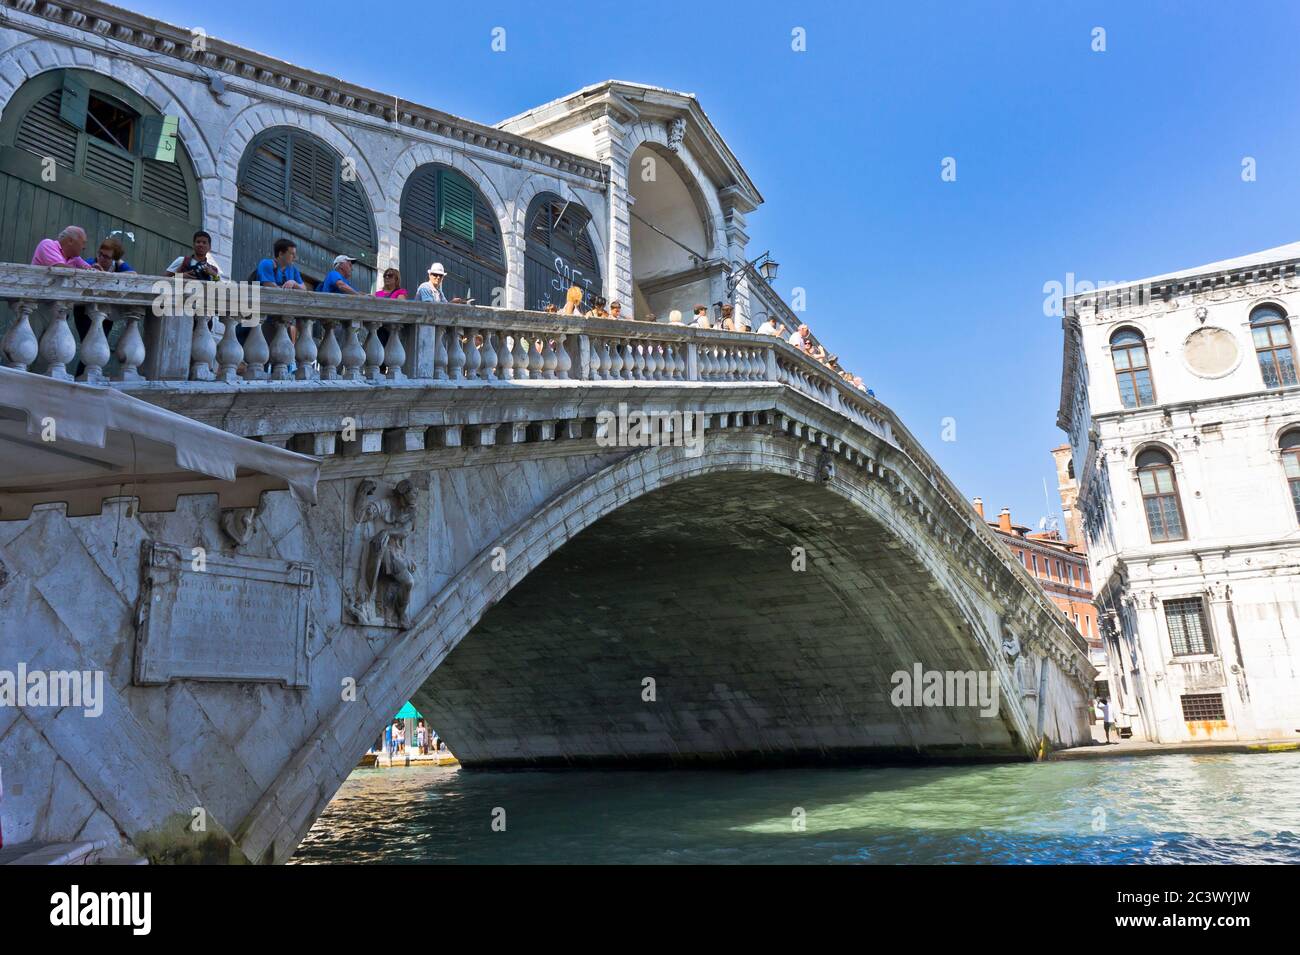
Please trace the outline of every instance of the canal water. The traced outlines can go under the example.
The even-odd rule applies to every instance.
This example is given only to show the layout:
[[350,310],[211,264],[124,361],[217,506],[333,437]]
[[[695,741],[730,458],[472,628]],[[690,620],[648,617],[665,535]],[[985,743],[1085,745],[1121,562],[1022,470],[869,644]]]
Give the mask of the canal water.
[[291,860],[297,863],[1284,863],[1300,864],[1300,752],[1265,754],[1181,755],[971,766],[799,769],[748,771],[469,771],[452,768],[355,770]]

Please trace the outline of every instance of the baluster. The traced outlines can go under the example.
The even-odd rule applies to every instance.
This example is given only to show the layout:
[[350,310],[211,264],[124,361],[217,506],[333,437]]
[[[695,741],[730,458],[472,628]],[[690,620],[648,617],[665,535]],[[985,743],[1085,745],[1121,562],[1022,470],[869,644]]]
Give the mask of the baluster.
[[284,381],[292,380],[292,373],[290,369],[294,362],[295,347],[288,334],[289,319],[282,316],[276,316],[271,319],[274,325],[274,329],[272,341],[269,351],[269,358],[271,365],[270,379]]
[[530,341],[529,354],[529,379],[534,380],[539,380],[543,378],[544,359],[543,354],[543,338],[534,338]]
[[378,339],[379,322],[364,322],[361,327],[368,330],[363,350],[364,354],[363,376],[368,380],[373,382],[381,380],[381,369],[384,359],[384,350]]
[[681,346],[675,346],[674,351],[676,363],[676,378],[679,380],[685,380],[688,372],[688,363],[685,352]]
[[243,346],[236,337],[236,330],[239,321],[232,316],[228,316],[224,321],[224,334],[217,349],[218,369],[218,379],[232,385],[237,379],[238,368],[244,362],[244,350]]
[[517,337],[512,334],[503,334],[501,340],[502,347],[500,351],[500,370],[499,375],[502,380],[510,381],[514,379],[514,357],[513,350],[517,343]]
[[71,308],[70,304],[59,302],[52,307],[51,319],[40,339],[39,354],[45,365],[43,374],[53,378],[67,380],[71,378],[66,367],[67,363],[76,358],[78,343],[75,336],[69,327],[68,318]]
[[551,339],[544,335],[542,339],[543,343],[542,357],[543,365],[543,370],[542,377],[550,381],[556,377],[556,370],[558,362]]
[[[299,318],[297,322],[297,340],[295,344],[295,357],[296,363],[295,376],[298,381],[316,380],[321,376],[315,365],[318,355],[318,349],[312,333],[314,320],[310,318]],[[325,333],[332,338],[332,330],[327,329]]]
[[651,380],[662,380],[664,370],[666,366],[664,351],[664,346],[660,343],[651,343],[649,346],[650,352],[649,356],[650,374]]
[[735,380],[739,377],[738,373],[740,366],[737,356],[737,347],[733,344],[729,344],[726,348],[726,368],[728,380]]
[[608,346],[609,355],[608,378],[611,380],[621,380],[622,376],[623,361],[620,347],[618,341],[609,341]]
[[712,348],[708,347],[700,347],[698,350],[698,356],[699,376],[701,380],[711,380],[713,373]]
[[482,379],[488,381],[498,380],[498,365],[499,357],[498,352],[493,343],[493,339],[496,334],[495,330],[485,329],[483,333],[482,355],[483,365],[481,372]]
[[461,332],[458,327],[452,326],[447,330],[448,348],[448,357],[447,361],[448,373],[451,380],[460,380],[467,361],[466,353],[461,341]]
[[629,341],[625,341],[621,348],[621,354],[623,361],[623,368],[621,376],[623,379],[632,380],[634,373],[632,348]]
[[408,326],[391,321],[384,326],[388,333],[388,339],[384,354],[384,363],[387,369],[386,375],[389,380],[405,380],[405,375],[403,369],[406,359],[406,355],[402,339],[403,332]]
[[557,339],[557,363],[556,378],[562,380],[569,380],[573,363],[566,343],[567,335],[561,333]]
[[346,327],[346,342],[342,350],[343,373],[342,377],[346,380],[355,381],[364,380],[363,366],[366,356],[363,348],[359,339],[361,324],[359,320],[348,320]]
[[319,351],[320,377],[325,380],[337,380],[341,378],[340,366],[342,362],[342,353],[339,338],[339,327],[336,321],[332,319],[322,319],[323,333]]
[[140,325],[144,315],[143,310],[134,308],[125,311],[126,328],[119,342],[115,357],[118,359],[119,368],[113,379],[125,382],[144,380],[138,372],[138,366],[144,361],[146,352],[140,329]]
[[[78,380],[88,382],[97,383],[105,381],[103,368],[111,358],[111,351],[103,328],[106,315],[101,306],[91,303],[87,308],[91,326],[81,344],[80,355],[83,370],[78,376]],[[202,366],[209,379],[212,375],[205,359]],[[210,334],[207,338],[208,349],[213,349]],[[195,338],[195,348],[200,340]]]
[[434,325],[435,351],[434,376],[436,380],[448,380],[448,362],[449,358],[447,344],[447,330]]
[[[192,333],[191,360],[189,379],[193,380],[210,381],[214,376],[212,365],[216,355],[216,341],[209,327],[210,318],[196,314]],[[89,375],[90,367],[83,354],[82,362],[88,366],[85,375]],[[102,316],[98,327],[102,335]],[[107,343],[105,339],[105,349],[107,354]],[[92,322],[95,315],[92,311]],[[86,349],[83,342],[83,353]],[[84,380],[92,380],[88,377]]]
[[245,368],[243,377],[247,380],[264,380],[268,378],[268,373],[265,366],[270,357],[270,351],[262,329],[263,319],[255,319],[254,324],[249,327],[249,332],[244,344],[244,356]]
[[646,380],[646,364],[645,347],[643,343],[638,342],[633,349],[633,369],[632,378],[635,380]]
[[514,337],[513,358],[515,380],[526,380],[529,376],[529,349],[521,331],[517,332]]
[[0,343],[0,358],[6,366],[25,372],[39,354],[39,344],[30,323],[30,316],[37,306],[32,301],[17,301],[12,307],[17,317],[13,325]]
[[464,378],[471,380],[477,378],[483,362],[478,345],[475,340],[477,336],[476,329],[466,329],[465,354],[466,358],[464,370]]
[[672,343],[667,342],[663,343],[664,380],[674,380],[676,375],[676,348]]

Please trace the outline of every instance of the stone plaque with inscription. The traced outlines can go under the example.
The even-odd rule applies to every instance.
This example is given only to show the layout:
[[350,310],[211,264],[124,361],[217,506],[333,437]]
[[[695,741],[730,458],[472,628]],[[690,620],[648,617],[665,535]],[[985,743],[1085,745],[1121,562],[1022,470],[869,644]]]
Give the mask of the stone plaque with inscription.
[[289,687],[308,686],[308,641],[311,625],[311,601],[314,571],[310,564],[209,552],[197,566],[189,547],[159,542],[145,542],[142,549],[140,598],[136,624],[135,684],[156,685],[179,679],[266,682],[278,682]]

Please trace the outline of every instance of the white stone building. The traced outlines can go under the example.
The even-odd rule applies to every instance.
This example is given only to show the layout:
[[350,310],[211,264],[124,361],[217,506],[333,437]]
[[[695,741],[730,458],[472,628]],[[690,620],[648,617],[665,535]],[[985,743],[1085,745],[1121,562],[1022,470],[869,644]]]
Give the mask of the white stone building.
[[1300,242],[1235,259],[1072,296],[1065,300],[1065,347],[1059,424],[1069,435],[1100,620],[1110,662],[1112,700],[1136,733],[1161,742],[1208,739],[1296,739],[1300,728],[1300,393],[1294,365],[1292,317],[1300,310]]
[[[624,318],[655,311],[660,321],[699,302],[714,308],[726,298],[727,276],[746,263],[745,216],[764,200],[693,96],[626,82],[603,82],[494,126],[477,123],[93,0],[0,0],[0,196],[11,197],[9,208],[44,211],[5,222],[0,260],[26,262],[36,241],[74,221],[98,238],[112,230],[131,233],[127,257],[139,271],[158,272],[186,249],[195,228],[211,232],[214,256],[231,277],[243,278],[279,235],[295,239],[308,284],[319,281],[337,253],[356,256],[366,292],[386,267],[401,266],[403,283],[413,292],[434,258],[446,264],[449,294],[473,296],[479,304],[534,309],[562,302],[570,282],[584,288],[588,307],[597,296],[622,301]],[[157,161],[158,128],[175,118],[175,162]],[[747,314],[749,272],[734,291],[736,309]]]

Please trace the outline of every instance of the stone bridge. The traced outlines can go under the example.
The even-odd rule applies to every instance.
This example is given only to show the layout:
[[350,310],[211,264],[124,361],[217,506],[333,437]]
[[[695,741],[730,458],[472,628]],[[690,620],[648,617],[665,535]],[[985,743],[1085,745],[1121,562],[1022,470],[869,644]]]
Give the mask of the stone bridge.
[[[285,861],[390,716],[410,698],[468,767],[936,759],[1022,759],[1086,740],[1091,670],[1079,638],[891,411],[776,338],[661,324],[592,320],[518,311],[262,291],[259,320],[240,344],[232,321],[218,343],[204,321],[155,314],[158,292],[146,278],[0,266],[4,365],[43,383],[77,369],[90,386],[56,382],[62,415],[118,391],[211,428],[210,457],[239,454],[222,481],[178,424],[175,461],[148,473],[139,454],[159,433],[125,435],[135,454],[107,462],[61,441],[71,475],[31,465],[45,406],[0,391],[0,445],[8,473],[0,486],[0,671],[102,671],[102,715],[69,706],[0,706],[0,763],[6,840],[113,840],[157,860]],[[966,705],[895,706],[897,672],[991,673],[1000,691],[995,713]],[[315,496],[282,474],[283,461],[313,469]]]

